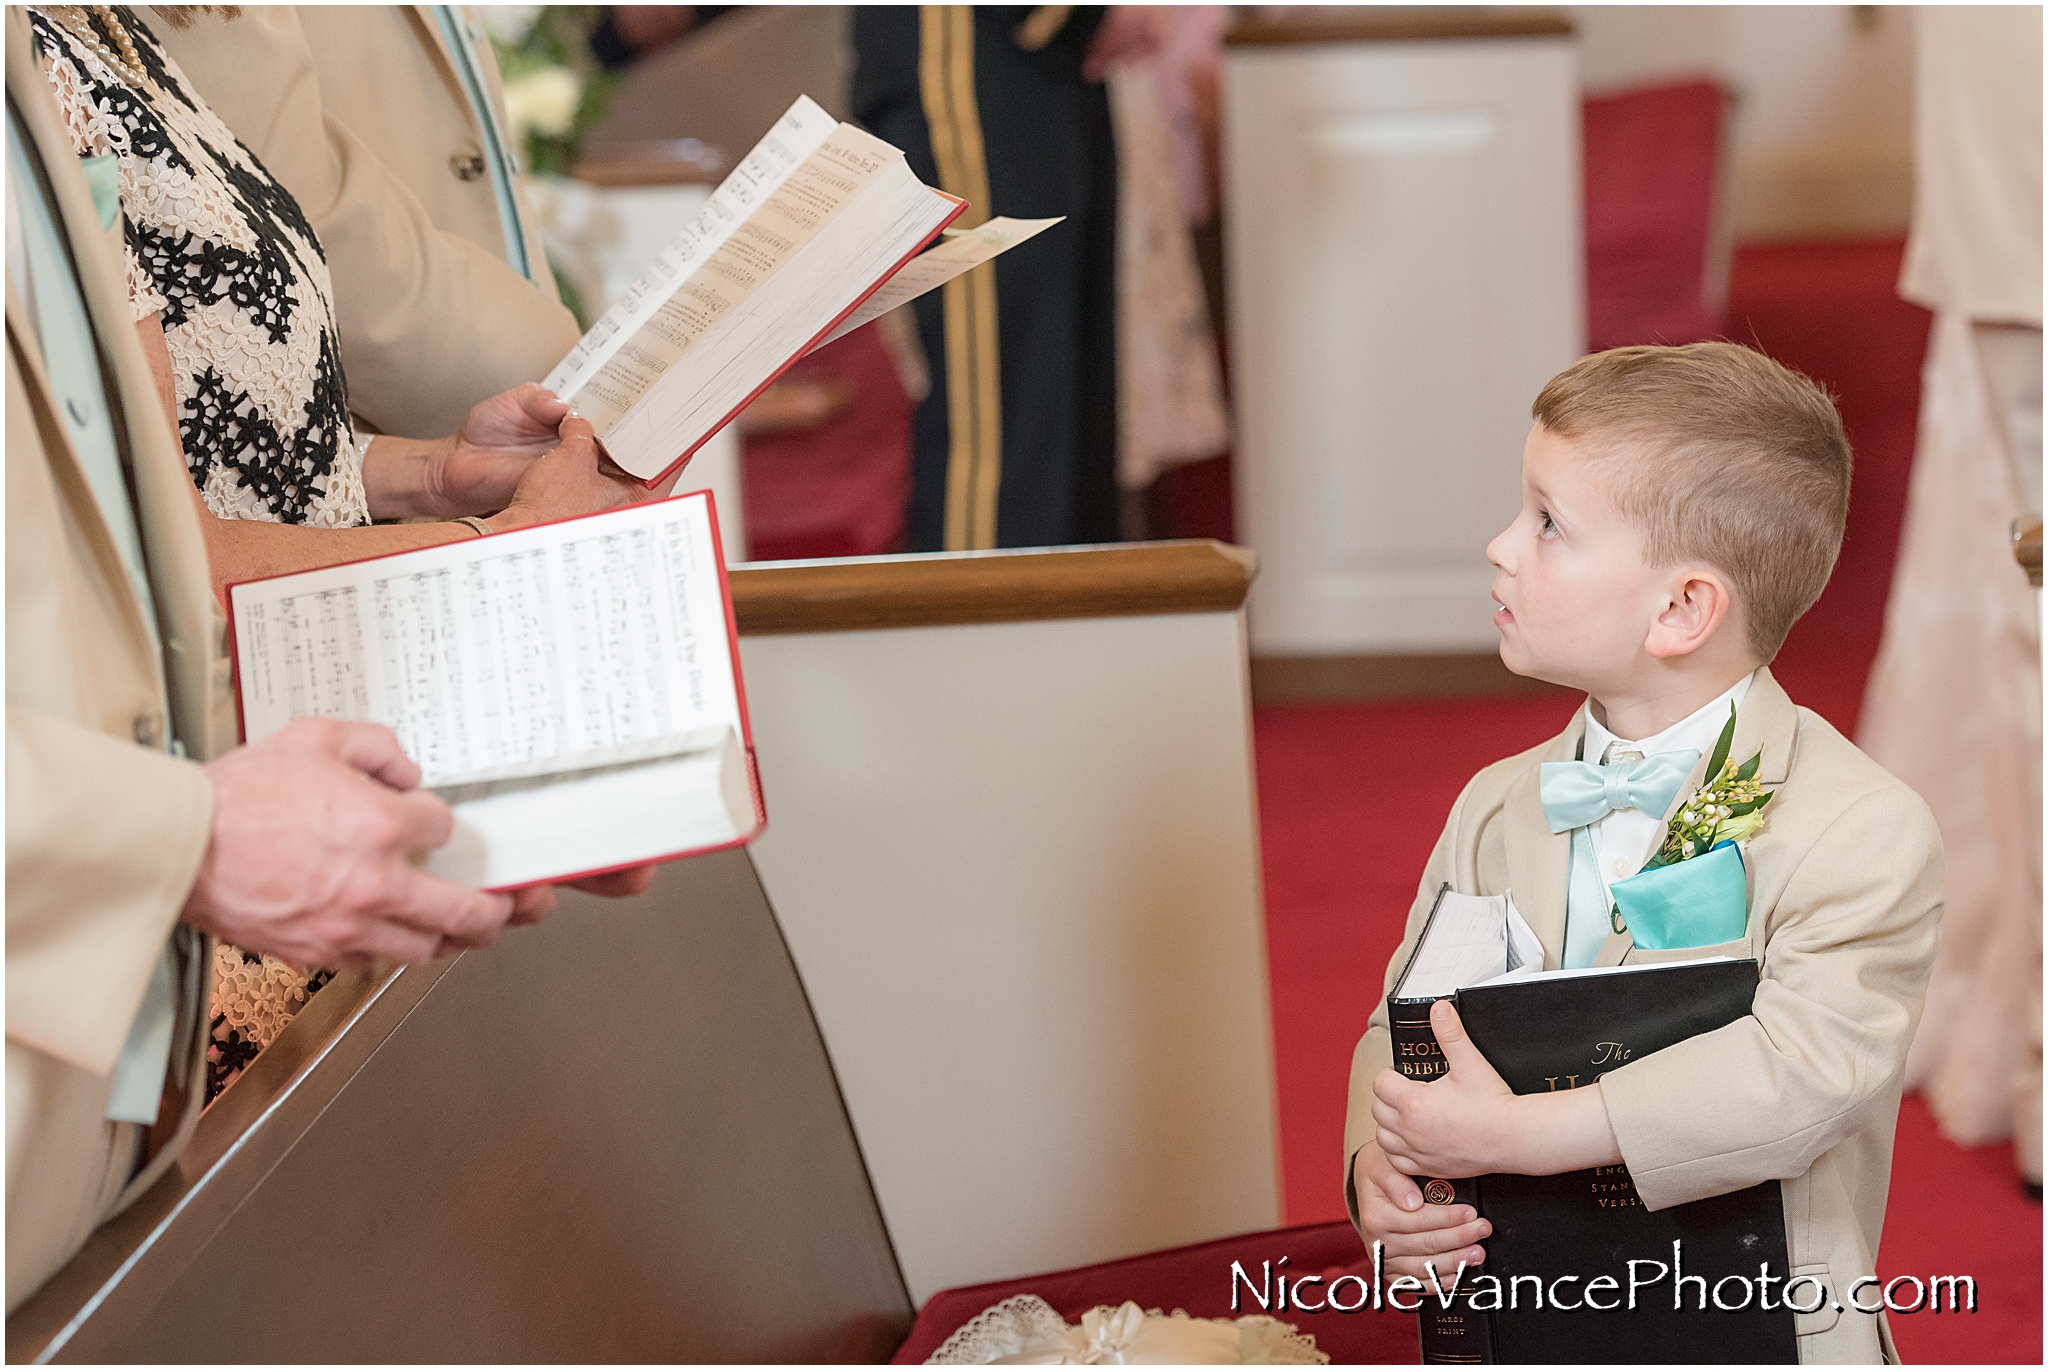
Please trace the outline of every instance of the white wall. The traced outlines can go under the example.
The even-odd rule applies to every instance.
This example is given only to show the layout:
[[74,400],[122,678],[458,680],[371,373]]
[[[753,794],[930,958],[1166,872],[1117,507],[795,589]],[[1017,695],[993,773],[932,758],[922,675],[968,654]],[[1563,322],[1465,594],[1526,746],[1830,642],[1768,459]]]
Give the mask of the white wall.
[[1736,240],[1903,233],[1910,213],[1914,9],[1828,5],[1744,6],[1585,6],[1567,10],[1578,31],[1582,79],[1591,93],[1703,73],[1717,76],[1738,94],[1732,127],[1729,223]]

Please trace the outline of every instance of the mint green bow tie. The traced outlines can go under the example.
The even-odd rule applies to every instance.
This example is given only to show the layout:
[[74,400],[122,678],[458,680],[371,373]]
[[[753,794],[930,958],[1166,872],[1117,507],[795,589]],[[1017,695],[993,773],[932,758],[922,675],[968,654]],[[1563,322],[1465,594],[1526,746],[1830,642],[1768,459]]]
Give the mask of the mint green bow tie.
[[1661,819],[1700,757],[1696,749],[1657,753],[1638,762],[1601,765],[1580,761],[1542,763],[1540,770],[1540,795],[1547,823],[1552,833],[1561,833],[1597,822],[1610,811],[1634,808]]

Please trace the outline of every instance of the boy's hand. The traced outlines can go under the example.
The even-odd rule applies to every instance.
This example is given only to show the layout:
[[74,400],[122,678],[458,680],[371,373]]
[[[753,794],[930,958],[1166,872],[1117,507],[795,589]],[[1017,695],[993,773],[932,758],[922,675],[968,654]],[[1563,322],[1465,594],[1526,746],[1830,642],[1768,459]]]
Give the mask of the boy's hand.
[[1373,1113],[1379,1145],[1393,1167],[1405,1174],[1457,1179],[1515,1168],[1513,1151],[1517,1131],[1509,1120],[1517,1102],[1511,1090],[1467,1037],[1453,1005],[1442,999],[1431,1007],[1431,1024],[1447,1066],[1446,1074],[1427,1082],[1411,1081],[1392,1069],[1383,1071],[1375,1080]]
[[1441,1000],[1431,1009],[1431,1025],[1447,1064],[1446,1074],[1424,1084],[1411,1081],[1392,1070],[1383,1070],[1374,1082],[1377,1143],[1392,1167],[1405,1174],[1457,1179],[1493,1172],[1544,1175],[1624,1163],[1597,1078],[1587,1087],[1517,1097],[1468,1038],[1452,1004]]
[[1440,1282],[1447,1288],[1461,1261],[1474,1267],[1484,1262],[1485,1252],[1475,1244],[1491,1233],[1491,1226],[1468,1205],[1426,1204],[1413,1180],[1392,1165],[1377,1143],[1367,1143],[1355,1156],[1353,1176],[1362,1236],[1369,1246],[1375,1239],[1383,1244],[1388,1276],[1408,1275],[1427,1282],[1424,1261],[1434,1260]]

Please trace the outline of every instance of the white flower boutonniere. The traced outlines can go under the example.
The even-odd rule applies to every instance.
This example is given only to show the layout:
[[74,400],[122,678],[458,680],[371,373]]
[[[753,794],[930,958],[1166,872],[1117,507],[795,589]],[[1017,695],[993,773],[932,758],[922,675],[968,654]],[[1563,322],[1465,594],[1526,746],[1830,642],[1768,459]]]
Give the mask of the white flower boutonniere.
[[1774,795],[1755,778],[1760,768],[1761,750],[1739,766],[1729,755],[1736,725],[1736,710],[1731,706],[1730,718],[1720,734],[1699,790],[1684,802],[1666,826],[1663,842],[1644,870],[1652,870],[1703,855],[1724,842],[1745,843],[1766,826],[1765,809]]

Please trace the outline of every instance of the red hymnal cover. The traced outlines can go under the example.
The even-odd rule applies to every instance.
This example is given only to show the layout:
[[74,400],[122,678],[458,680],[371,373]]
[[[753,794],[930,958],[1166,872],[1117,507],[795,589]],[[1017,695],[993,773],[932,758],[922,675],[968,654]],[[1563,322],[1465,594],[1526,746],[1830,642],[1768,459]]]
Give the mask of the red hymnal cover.
[[716,513],[708,491],[597,514],[234,585],[228,591],[232,660],[244,741],[255,742],[303,715],[369,721],[389,726],[422,772],[422,785],[449,801],[456,819],[452,840],[426,858],[426,870],[474,887],[501,890],[574,879],[744,844],[765,826]]

